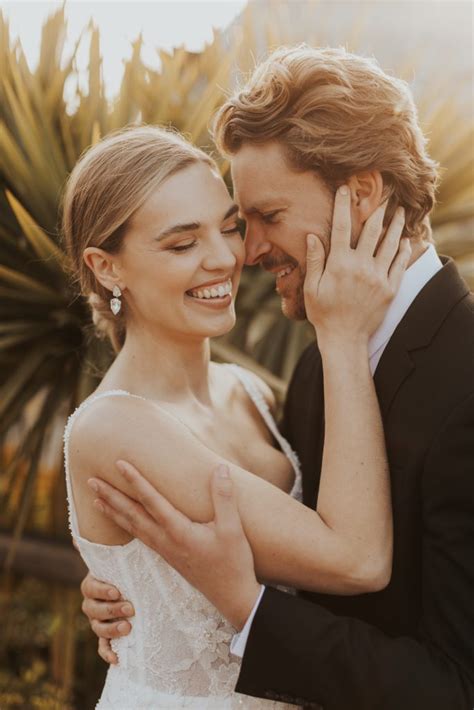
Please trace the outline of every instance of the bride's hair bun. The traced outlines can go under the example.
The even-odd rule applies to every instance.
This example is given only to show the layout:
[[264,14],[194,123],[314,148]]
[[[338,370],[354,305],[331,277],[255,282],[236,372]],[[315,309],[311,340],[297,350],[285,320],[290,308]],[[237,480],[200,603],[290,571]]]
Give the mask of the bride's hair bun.
[[87,299],[91,310],[92,319],[95,329],[95,331],[99,338],[108,337],[117,353],[123,345],[125,337],[125,324],[122,311],[116,317],[111,311],[109,302],[105,300],[97,292],[90,292]]

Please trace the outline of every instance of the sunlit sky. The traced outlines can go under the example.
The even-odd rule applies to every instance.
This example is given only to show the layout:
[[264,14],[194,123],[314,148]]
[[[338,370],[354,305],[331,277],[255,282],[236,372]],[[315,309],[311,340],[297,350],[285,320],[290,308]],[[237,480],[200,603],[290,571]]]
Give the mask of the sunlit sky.
[[[212,37],[212,28],[226,28],[246,5],[246,0],[161,0],[150,2],[118,2],[114,0],[102,0],[94,2],[78,0],[70,1],[66,3],[66,15],[68,22],[68,33],[65,55],[67,56],[91,17],[100,30],[103,65],[103,73],[108,95],[114,95],[119,87],[122,74],[122,60],[131,55],[131,42],[142,32],[143,41],[142,58],[150,66],[159,66],[156,49],[161,48],[167,49],[184,44],[190,51],[199,51]],[[31,67],[36,64],[39,54],[41,28],[46,18],[64,3],[60,2],[5,1],[0,0],[0,9],[9,20],[12,36],[20,40]],[[84,71],[87,64],[88,43],[84,42],[77,56],[78,69]]]
[[[295,0],[275,0],[274,11],[285,10],[288,16],[288,30],[294,41],[314,41],[335,46],[344,45],[364,54],[376,56],[384,69],[396,72],[406,63],[416,68],[406,74],[409,80],[416,79],[415,92],[423,83],[430,84],[440,76],[448,77],[448,91],[460,93],[472,109],[473,3],[468,0]],[[212,40],[212,27],[226,29],[246,6],[246,0],[156,0],[152,1],[82,0],[66,0],[65,9],[68,22],[66,50],[62,60],[67,60],[80,34],[87,26],[91,17],[100,30],[103,71],[107,95],[111,98],[118,92],[123,72],[123,60],[131,55],[131,42],[143,34],[142,58],[148,66],[159,68],[158,48],[169,49],[184,44],[190,51],[200,51],[205,43]],[[30,65],[34,66],[39,55],[41,28],[46,18],[62,5],[62,1],[0,0],[0,11],[9,18],[12,36],[20,39]],[[76,55],[79,86],[87,88],[86,73],[89,43],[86,35]],[[255,6],[256,26],[261,26],[271,19],[272,8],[257,0]]]

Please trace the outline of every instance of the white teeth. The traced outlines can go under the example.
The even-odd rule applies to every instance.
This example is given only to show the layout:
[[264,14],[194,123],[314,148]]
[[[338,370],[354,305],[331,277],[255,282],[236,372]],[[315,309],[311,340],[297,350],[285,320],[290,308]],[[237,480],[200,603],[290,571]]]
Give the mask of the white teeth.
[[221,298],[227,295],[232,293],[232,283],[230,279],[224,283],[218,284],[208,288],[193,290],[189,292],[193,297],[201,299],[208,299],[220,297]]
[[294,267],[293,266],[289,266],[284,269],[278,272],[277,273],[277,278],[280,277],[282,277],[290,273],[294,270]]

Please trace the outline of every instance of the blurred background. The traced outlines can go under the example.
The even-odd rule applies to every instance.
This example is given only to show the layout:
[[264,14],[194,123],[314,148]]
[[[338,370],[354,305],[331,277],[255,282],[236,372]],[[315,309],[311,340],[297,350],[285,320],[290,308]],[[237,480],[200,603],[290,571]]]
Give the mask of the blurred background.
[[[474,154],[472,40],[472,2],[325,0],[172,2],[0,2],[0,595],[2,632],[0,636],[0,708],[93,709],[107,668],[96,654],[96,642],[80,612],[79,583],[85,571],[71,544],[67,525],[62,454],[62,433],[67,416],[94,388],[112,356],[108,345],[93,336],[86,304],[74,298],[64,271],[65,262],[57,231],[61,189],[80,152],[113,129],[135,121],[174,125],[207,151],[213,150],[208,133],[210,119],[226,93],[275,46],[305,42],[315,46],[341,46],[365,55],[374,55],[385,70],[404,77],[413,88],[423,127],[430,140],[430,154],[442,164],[443,177],[432,219],[438,251],[453,256],[466,280],[474,286]],[[256,269],[244,273],[238,300],[238,324],[230,334],[212,344],[215,359],[237,361],[258,371],[272,386],[280,401],[298,356],[311,337],[306,325],[283,319],[271,277]],[[221,161],[222,171],[228,181],[228,166]]]

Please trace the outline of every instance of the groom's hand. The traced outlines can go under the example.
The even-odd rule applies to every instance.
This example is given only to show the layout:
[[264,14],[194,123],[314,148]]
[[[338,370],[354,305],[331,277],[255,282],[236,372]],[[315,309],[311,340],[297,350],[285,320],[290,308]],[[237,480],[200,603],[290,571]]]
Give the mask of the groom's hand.
[[129,634],[131,630],[131,623],[126,619],[134,615],[133,606],[122,598],[118,589],[113,586],[98,580],[88,573],[81,583],[81,592],[84,598],[82,605],[82,611],[88,618],[92,629],[99,638],[98,651],[103,660],[110,664],[116,664],[118,660],[110,645],[110,639],[122,637]]
[[90,479],[89,483],[98,497],[95,502],[96,507],[134,537],[138,538],[155,551],[193,586],[206,596],[213,605],[239,630],[243,627],[254,606],[261,588],[255,576],[253,555],[243,529],[231,480],[227,466],[220,465],[214,473],[211,483],[211,492],[214,508],[214,520],[208,523],[194,523],[169,503],[132,465],[122,461],[116,464],[133,496],[133,500],[101,479]]

